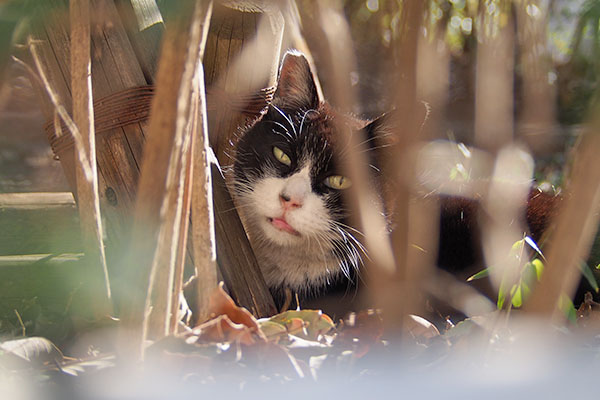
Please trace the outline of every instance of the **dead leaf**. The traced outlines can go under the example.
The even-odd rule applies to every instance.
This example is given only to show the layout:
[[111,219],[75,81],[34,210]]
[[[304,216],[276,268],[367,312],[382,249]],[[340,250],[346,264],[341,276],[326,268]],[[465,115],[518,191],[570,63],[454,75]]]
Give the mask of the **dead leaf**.
[[[251,328],[243,324],[239,324],[232,321],[227,315],[223,314],[207,322],[196,327],[192,330],[192,334],[196,337],[196,343],[227,343],[238,342],[247,345],[255,344],[257,338],[263,341],[265,340],[264,335],[258,328]],[[190,341],[190,337],[188,337],[188,344]]]
[[412,335],[413,338],[419,342],[427,342],[432,339],[440,336],[440,333],[436,326],[429,321],[422,317],[410,314],[405,318],[404,323],[403,329]]
[[353,348],[353,357],[360,358],[367,354],[371,347],[381,343],[381,338],[383,334],[384,326],[380,311],[371,309],[357,313],[352,313],[348,315],[339,329],[340,333],[335,340],[346,344]]
[[209,299],[209,314],[213,318],[225,315],[227,316],[229,321],[235,324],[240,324],[245,326],[253,331],[263,339],[265,339],[264,334],[260,331],[258,322],[254,316],[246,309],[242,307],[238,307],[230,296],[225,291],[223,288],[223,282],[221,282],[218,288],[214,290]]
[[308,340],[319,340],[321,336],[336,328],[330,317],[318,310],[292,310],[281,313],[269,318],[269,321],[284,326],[289,334]]
[[0,358],[3,364],[9,364],[9,367],[16,368],[24,368],[37,366],[50,363],[59,363],[64,361],[64,356],[60,351],[53,343],[46,339],[41,337],[31,337],[27,338],[7,341],[0,343],[0,351],[6,353]]

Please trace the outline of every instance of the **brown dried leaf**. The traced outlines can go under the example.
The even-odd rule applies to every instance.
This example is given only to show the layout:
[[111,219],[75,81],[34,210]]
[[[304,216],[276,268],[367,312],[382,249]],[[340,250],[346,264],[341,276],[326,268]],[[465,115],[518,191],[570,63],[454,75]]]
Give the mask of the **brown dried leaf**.
[[349,314],[344,321],[342,327],[339,328],[340,332],[336,340],[346,344],[352,346],[353,350],[353,357],[360,358],[367,354],[370,348],[374,345],[381,343],[381,338],[383,334],[384,326],[380,311],[371,309],[357,313],[353,313]]
[[432,339],[440,336],[439,330],[429,321],[419,316],[413,315],[411,314],[406,317],[404,321],[403,329],[407,332],[411,334],[413,338],[419,342],[427,342]]
[[227,315],[223,314],[193,329],[193,333],[197,338],[196,342],[209,343],[225,343],[238,342],[246,345],[250,345],[255,343],[256,334],[260,332],[259,330],[251,328],[243,324],[234,323]]
[[581,305],[577,311],[577,322],[580,327],[588,328],[593,327],[600,327],[600,303],[595,302],[593,299],[593,295],[589,292],[584,295],[584,301]]
[[218,288],[214,290],[209,299],[209,315],[213,318],[223,316],[227,316],[229,321],[233,323],[242,325],[248,328],[262,339],[264,340],[265,336],[260,329],[258,322],[254,316],[246,309],[242,307],[238,307],[230,296],[224,291],[222,281]]
[[286,311],[270,318],[268,321],[284,326],[289,334],[308,340],[317,340],[323,335],[332,330],[335,326],[330,317],[318,310],[298,310],[296,311]]

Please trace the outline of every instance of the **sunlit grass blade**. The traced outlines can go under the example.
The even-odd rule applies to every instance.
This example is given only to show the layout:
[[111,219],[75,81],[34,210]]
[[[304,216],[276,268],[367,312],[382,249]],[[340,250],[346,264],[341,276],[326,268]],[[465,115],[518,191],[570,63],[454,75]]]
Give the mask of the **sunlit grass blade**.
[[595,276],[592,270],[589,266],[585,261],[584,261],[580,263],[580,269],[582,274],[597,294],[600,290],[600,288],[597,281]]

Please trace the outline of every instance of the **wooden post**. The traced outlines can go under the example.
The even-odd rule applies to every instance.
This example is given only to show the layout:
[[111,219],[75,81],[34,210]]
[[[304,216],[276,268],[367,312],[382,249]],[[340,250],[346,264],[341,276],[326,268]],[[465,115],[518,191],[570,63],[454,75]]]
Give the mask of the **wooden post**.
[[276,9],[253,7],[246,0],[238,9],[216,4],[207,42],[204,67],[206,84],[208,93],[209,123],[211,145],[222,167],[231,165],[231,141],[235,140],[239,125],[243,126],[258,115],[260,111],[272,97],[276,84],[284,23],[281,13]]
[[[91,41],[91,70],[95,115],[96,145],[100,206],[106,226],[109,265],[114,266],[128,232],[138,179],[145,133],[145,121],[149,113],[149,104],[152,94],[120,18],[118,11],[113,2],[108,1],[92,0]],[[35,31],[36,43],[43,66],[47,73],[50,84],[68,111],[72,110],[72,94],[74,89],[71,83],[69,24],[67,2],[63,0],[49,0],[40,5],[39,22]],[[54,106],[47,96],[41,95],[43,107],[49,122],[45,128],[54,153],[59,157],[73,193],[76,193],[75,163],[73,141],[69,134],[58,135],[54,125]],[[127,286],[119,277],[112,281],[113,288],[120,292],[118,285]],[[119,271],[112,267],[111,273],[118,275]],[[66,128],[62,126],[57,130],[65,132]]]
[[[231,165],[232,142],[236,140],[239,128],[258,116],[275,91],[283,31],[283,18],[278,9],[254,7],[246,0],[243,7],[215,5],[205,52],[204,66],[209,116],[208,123],[210,143],[221,166],[226,167]],[[267,316],[275,313],[276,309],[247,238],[220,170],[215,167],[212,171],[214,198],[217,251],[217,262],[228,289],[236,302],[248,308],[256,316]]]
[[[122,256],[123,247],[129,234],[142,161],[142,151],[147,133],[147,122],[150,112],[150,102],[154,94],[154,63],[158,54],[156,41],[162,36],[163,27],[156,17],[145,30],[132,16],[156,9],[150,0],[141,0],[130,3],[124,0],[106,1],[92,0],[92,81],[94,100],[100,204],[105,223],[110,271],[118,276],[112,281],[118,299],[131,283],[121,278],[122,268],[115,268]],[[217,17],[218,30],[211,30],[206,50],[207,80],[211,86],[208,97],[211,137],[215,142],[228,143],[237,130],[237,125],[257,116],[274,90],[281,42],[282,18],[278,12],[226,10],[239,14],[234,20]],[[259,316],[270,315],[276,311],[242,228],[229,230],[228,226],[241,226],[236,212],[223,214],[228,218],[217,233],[217,241],[221,244],[217,260],[233,298]],[[67,110],[72,110],[70,71],[69,34],[66,0],[48,0],[40,10],[43,17],[36,33],[36,45],[52,86]],[[48,122],[46,129],[53,150],[59,157],[73,191],[76,186],[73,143],[69,136],[57,134],[54,125],[54,105],[42,95]],[[215,203],[215,211],[218,215],[234,207],[224,185],[217,185],[217,190],[226,191],[219,197],[229,199],[224,203]],[[231,88],[240,89],[232,96],[227,96]],[[231,39],[237,43],[229,48],[226,42]],[[61,123],[59,130],[67,130]],[[249,64],[254,66],[244,71]]]

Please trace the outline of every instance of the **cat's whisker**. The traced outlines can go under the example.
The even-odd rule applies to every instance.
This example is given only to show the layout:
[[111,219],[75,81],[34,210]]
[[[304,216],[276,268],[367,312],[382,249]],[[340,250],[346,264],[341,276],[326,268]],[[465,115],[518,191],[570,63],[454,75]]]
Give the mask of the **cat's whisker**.
[[306,111],[305,111],[302,117],[300,124],[299,130],[299,134],[302,134],[304,123],[306,118],[309,113],[313,112],[318,113],[318,111],[314,109],[310,109]]
[[350,226],[339,221],[335,221],[335,219],[332,223],[337,226],[354,232],[364,237],[364,233],[363,233],[357,229]]
[[277,106],[273,105],[272,105],[275,110],[289,123],[292,128],[293,132],[296,137],[298,137],[298,132],[297,132],[295,127],[291,118],[287,115],[280,109]]
[[343,229],[339,227],[337,227],[338,232],[344,237],[344,240],[349,240],[355,244],[356,245],[352,245],[353,248],[356,247],[370,260],[366,249],[363,244],[359,241],[351,234]]
[[367,149],[358,150],[357,154],[362,154],[376,150],[391,147],[391,144],[385,144],[377,146],[367,148]]
[[274,129],[272,131],[276,134],[283,137],[286,141],[291,142],[293,139],[289,133],[287,132],[281,132]]

